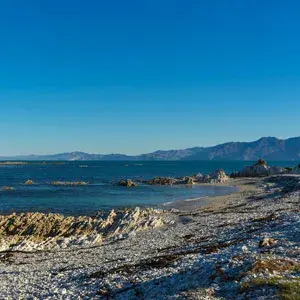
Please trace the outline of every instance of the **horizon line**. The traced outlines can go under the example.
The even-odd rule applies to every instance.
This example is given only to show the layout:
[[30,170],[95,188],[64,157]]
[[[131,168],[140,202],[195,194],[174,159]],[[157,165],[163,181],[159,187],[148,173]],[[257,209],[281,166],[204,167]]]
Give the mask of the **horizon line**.
[[191,149],[196,148],[212,148],[214,147],[232,143],[251,143],[256,142],[262,139],[271,138],[278,139],[276,140],[282,141],[295,138],[300,138],[300,136],[295,136],[284,138],[279,138],[272,136],[265,136],[249,141],[233,141],[225,142],[208,146],[193,146],[185,148],[169,149],[163,150],[161,149],[155,150],[151,152],[147,152],[138,154],[118,153],[99,153],[87,152],[79,150],[71,151],[58,152],[49,154],[28,154],[6,155],[0,155],[1,158],[20,157],[24,156],[28,157],[37,156],[51,156],[65,154],[79,153],[83,154],[94,155],[101,155],[105,156],[112,155],[119,155],[137,157],[142,155],[149,154],[162,151],[162,152],[167,151],[178,151]]

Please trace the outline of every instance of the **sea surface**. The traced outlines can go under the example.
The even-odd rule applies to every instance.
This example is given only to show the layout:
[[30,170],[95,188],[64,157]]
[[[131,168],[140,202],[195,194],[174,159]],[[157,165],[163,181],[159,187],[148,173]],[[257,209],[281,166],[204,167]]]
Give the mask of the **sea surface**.
[[[160,186],[140,185],[135,188],[118,187],[117,182],[121,179],[148,179],[158,176],[165,176],[178,177],[200,173],[205,174],[222,167],[228,173],[240,170],[245,166],[253,164],[253,162],[237,161],[230,162],[204,161],[141,161],[137,162],[119,161],[98,161],[88,162],[32,162],[22,165],[0,165],[0,171],[0,214],[16,212],[48,212],[61,213],[67,215],[91,215],[100,210],[138,206],[156,206],[160,207],[168,203],[207,196],[227,194],[233,191],[234,187],[198,186]],[[84,181],[90,183],[85,186],[52,186],[52,181]],[[273,165],[293,166],[293,162],[277,162]],[[33,180],[35,185],[25,185],[25,180]],[[14,190],[8,191],[1,188],[13,186]]]

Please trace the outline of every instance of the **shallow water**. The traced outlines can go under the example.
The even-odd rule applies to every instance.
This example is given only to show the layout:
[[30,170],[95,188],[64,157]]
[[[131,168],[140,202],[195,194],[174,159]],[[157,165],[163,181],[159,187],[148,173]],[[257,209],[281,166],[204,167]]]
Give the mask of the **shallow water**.
[[[0,213],[22,212],[31,211],[63,213],[67,215],[92,214],[99,210],[121,207],[142,206],[159,206],[164,203],[187,199],[230,193],[234,189],[230,187],[198,186],[189,187],[185,186],[155,186],[141,185],[136,188],[126,188],[117,186],[117,181],[124,178],[139,179],[148,179],[158,176],[168,176],[177,177],[199,173],[208,173],[222,167],[228,173],[239,170],[246,165],[252,164],[252,162],[215,162],[207,161],[183,162],[179,161],[157,162],[109,162],[86,162],[42,163],[38,162],[21,165],[0,166],[0,188],[4,186],[14,187],[14,191],[0,191]],[[90,183],[86,186],[54,186],[49,183],[54,181],[84,181]],[[24,185],[27,179],[33,180],[35,185]],[[281,165],[291,165],[291,163],[281,163]]]

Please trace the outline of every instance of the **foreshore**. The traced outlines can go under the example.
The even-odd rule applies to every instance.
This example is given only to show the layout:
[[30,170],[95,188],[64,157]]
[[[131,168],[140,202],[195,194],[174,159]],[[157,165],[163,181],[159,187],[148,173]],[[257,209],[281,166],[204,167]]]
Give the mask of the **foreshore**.
[[167,209],[177,209],[180,211],[188,211],[197,210],[203,208],[215,208],[219,207],[226,206],[228,202],[241,197],[241,195],[246,193],[255,192],[259,188],[254,184],[249,186],[249,179],[241,178],[237,179],[230,179],[223,183],[198,183],[194,185],[203,187],[207,186],[209,187],[214,186],[216,189],[221,188],[228,188],[228,190],[222,190],[221,195],[207,196],[189,199],[175,201],[171,203],[166,203],[162,206]]
[[[11,244],[0,253],[0,298],[16,299],[30,297],[68,299],[72,298],[107,299],[279,299],[285,293],[299,293],[300,249],[300,204],[300,175],[279,175],[270,177],[231,179],[225,184],[237,186],[238,190],[230,195],[209,198],[206,206],[192,211],[168,210],[128,210],[125,216],[117,213],[103,217],[101,222],[85,218],[73,220],[69,219],[56,219],[48,231],[36,226],[24,226],[20,220],[19,226],[12,227],[2,219],[0,223],[2,246],[5,239],[21,237],[19,244]],[[58,224],[66,224],[63,230],[55,237]],[[95,229],[104,228],[97,238]]]

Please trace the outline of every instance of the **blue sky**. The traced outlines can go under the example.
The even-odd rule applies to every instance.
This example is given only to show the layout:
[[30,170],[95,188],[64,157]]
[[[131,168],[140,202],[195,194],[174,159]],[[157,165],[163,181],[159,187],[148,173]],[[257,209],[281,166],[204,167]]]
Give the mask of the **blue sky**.
[[124,1],[68,0],[37,1],[5,0],[0,2],[0,99],[1,107],[0,130],[2,138],[0,155],[60,152],[78,150],[97,153],[112,153],[120,152],[134,154],[160,149],[180,148],[211,145],[233,140],[248,141],[264,136],[275,136],[283,138],[300,135],[300,38],[300,1],[259,0],[244,1],[236,0],[189,1],[163,0]]

